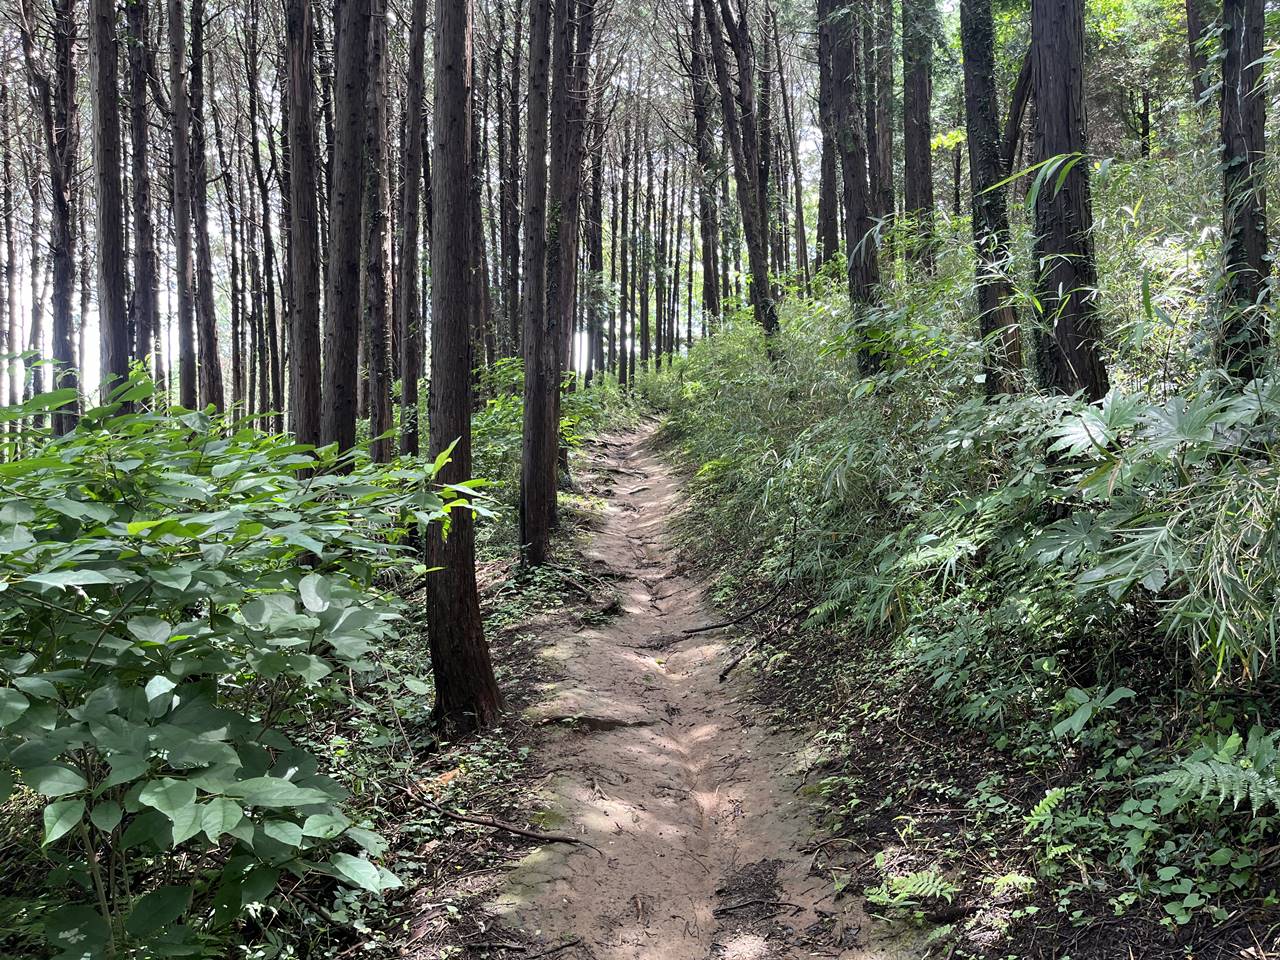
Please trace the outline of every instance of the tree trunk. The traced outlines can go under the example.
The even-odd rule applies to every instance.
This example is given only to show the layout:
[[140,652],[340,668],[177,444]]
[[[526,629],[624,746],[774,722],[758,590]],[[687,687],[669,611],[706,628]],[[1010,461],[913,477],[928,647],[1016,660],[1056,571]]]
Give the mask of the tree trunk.
[[1036,209],[1037,294],[1044,310],[1037,346],[1038,367],[1043,386],[1067,394],[1083,391],[1089,401],[1099,400],[1108,390],[1107,373],[1101,357],[1096,306],[1096,270],[1092,240],[1092,220],[1083,91],[1084,46],[1083,29],[1083,0],[1032,0],[1033,83],[1036,94],[1036,133],[1039,162],[1065,157],[1052,185],[1039,193]]
[[104,397],[127,376],[130,350],[126,298],[124,225],[123,221],[122,156],[115,7],[112,0],[89,0],[90,90],[93,115],[93,162],[97,212],[98,264],[98,298],[101,383]]
[[176,273],[179,370],[179,404],[191,410],[198,406],[196,367],[195,288],[192,227],[189,95],[187,86],[185,24],[182,0],[168,0],[167,11],[169,36],[170,78],[172,197],[175,269]]
[[770,8],[770,15],[784,117],[792,178],[797,261],[805,288],[809,288],[810,266],[805,223],[803,181],[798,149],[796,126],[788,84],[776,13]]
[[419,347],[422,323],[419,287],[421,272],[419,244],[421,209],[424,113],[424,58],[427,0],[413,0],[405,106],[406,112],[403,169],[400,185],[400,227],[402,235],[400,244],[398,317],[401,357],[401,382],[400,453],[415,456],[419,454],[419,382],[421,378],[422,359]]
[[323,409],[320,434],[324,443],[337,443],[341,450],[351,449],[355,442],[357,388],[359,373],[357,362],[360,327],[360,244],[353,239],[360,236],[367,70],[367,49],[372,0],[336,0],[333,169],[330,180],[330,236],[322,374]]
[[[76,359],[73,341],[72,305],[75,279],[75,241],[72,217],[72,191],[77,144],[75,136],[75,85],[74,52],[76,37],[73,3],[69,0],[55,0],[53,7],[54,76],[48,77],[39,64],[33,31],[37,16],[30,0],[24,0],[22,7],[21,41],[28,80],[36,101],[49,175],[51,216],[49,241],[53,278],[52,313],[52,357],[54,368],[54,389],[77,387]],[[65,434],[75,425],[76,408],[73,403],[53,411],[52,424],[55,434]]]
[[159,322],[159,274],[151,191],[151,155],[146,90],[151,59],[149,0],[137,0],[126,7],[129,37],[130,99],[130,121],[132,152],[132,204],[135,266],[134,275],[134,355],[154,377],[157,369],[152,360],[154,341]]
[[702,308],[704,316],[717,322],[721,310],[716,259],[719,219],[715,192],[718,170],[710,119],[713,95],[707,70],[705,32],[702,25],[702,5],[696,1],[693,5],[690,54],[690,67],[698,188],[698,211],[701,246],[702,286]]
[[820,159],[820,179],[817,218],[817,251],[815,267],[819,269],[838,252],[838,222],[840,206],[838,175],[838,154],[835,136],[836,125],[835,116],[836,81],[832,67],[832,51],[838,26],[831,3],[819,2],[817,17],[818,99],[818,115],[821,138]]
[[[725,138],[730,147],[738,190],[739,207],[745,231],[751,275],[751,296],[756,319],[768,337],[777,331],[779,323],[769,275],[768,236],[763,190],[767,185],[759,181],[761,143],[754,86],[755,59],[748,18],[736,19],[725,0],[721,0],[717,10],[716,0],[701,0],[710,40],[711,59],[719,88]],[[737,92],[731,75],[725,38],[727,32],[737,66]]]
[[[858,69],[858,50],[860,35],[856,24],[834,12],[832,0],[823,0],[823,16],[834,19],[832,67],[836,85],[835,134],[841,162],[844,193],[844,238],[848,261],[848,279],[850,298],[855,305],[872,303],[875,286],[879,283],[879,268],[869,190],[867,157],[863,121],[861,83],[862,71]],[[874,351],[864,351],[860,358],[865,368],[872,369],[878,364]]]
[[368,42],[368,63],[369,79],[367,90],[362,245],[363,266],[361,278],[364,324],[368,337],[368,376],[371,455],[374,462],[385,463],[392,459],[394,437],[386,436],[392,428],[390,353],[390,299],[388,285],[390,266],[390,203],[387,138],[387,95],[388,73],[386,0],[372,0],[372,11]]
[[[452,452],[436,481],[455,484],[471,480],[471,395],[470,316],[472,269],[469,255],[471,186],[470,115],[471,0],[437,0],[435,12],[435,136],[433,146],[435,178],[433,240],[431,247],[432,336],[429,427],[430,456],[438,457],[452,446]],[[427,577],[428,630],[436,692],[433,720],[451,737],[496,723],[502,705],[484,635],[475,577],[474,522],[469,509],[454,509],[447,538],[440,523],[430,525],[427,536],[427,566],[440,568]]]
[[1205,99],[1210,59],[1210,48],[1214,41],[1212,36],[1205,36],[1212,21],[1212,0],[1185,0],[1188,47],[1189,68],[1194,102],[1199,109],[1204,110],[1208,107]]
[[1009,269],[1009,228],[1006,192],[995,187],[1004,176],[995,77],[994,34],[991,0],[961,0],[960,27],[963,54],[965,115],[968,145],[974,242],[978,259],[975,284],[981,336],[985,345],[985,388],[988,396],[1011,393],[1017,389],[1017,375],[1022,363],[1016,313],[1010,301],[1012,289],[1006,275]]
[[548,233],[551,225],[547,207],[547,166],[550,56],[551,44],[551,0],[531,0],[524,226],[524,286],[521,299],[523,318],[524,398],[519,522],[522,563],[536,567],[548,562],[556,496],[557,426],[554,420],[554,374],[557,340],[547,311],[548,251],[559,239]]
[[289,405],[295,437],[302,444],[321,443],[320,286],[320,257],[317,200],[317,150],[314,97],[314,36],[310,0],[287,0],[285,9],[288,65],[289,233],[288,252],[292,294],[289,306]]
[[1264,171],[1265,161],[1265,88],[1262,69],[1264,12],[1263,0],[1223,0],[1224,46],[1221,122],[1223,168],[1223,263],[1225,278],[1223,324],[1217,347],[1217,359],[1230,375],[1247,382],[1259,376],[1265,366],[1269,316],[1262,305],[1271,264],[1267,258],[1268,241]]
[[204,116],[204,44],[205,0],[193,0],[191,10],[190,118],[191,128],[191,189],[196,263],[198,378],[200,403],[220,412],[225,408],[221,365],[218,347],[213,281],[212,255],[208,222],[207,186],[208,170]]
[[933,261],[932,239],[934,215],[934,194],[931,157],[932,61],[937,29],[936,0],[904,0],[902,32],[903,67],[904,191],[904,211],[914,222],[918,241],[908,248],[916,258],[927,265]]

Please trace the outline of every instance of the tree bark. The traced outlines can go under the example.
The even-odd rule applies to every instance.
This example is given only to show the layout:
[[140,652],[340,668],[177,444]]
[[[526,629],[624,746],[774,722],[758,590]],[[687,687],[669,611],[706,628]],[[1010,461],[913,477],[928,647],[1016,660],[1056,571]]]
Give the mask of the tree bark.
[[121,180],[122,144],[119,110],[118,58],[114,2],[110,0],[89,0],[90,93],[93,113],[93,162],[97,212],[98,263],[98,298],[101,384],[104,397],[127,377],[130,351],[126,297],[123,193]]
[[191,130],[191,189],[196,265],[196,316],[199,400],[202,405],[211,406],[219,413],[224,409],[223,381],[218,347],[207,195],[208,170],[204,114],[204,46],[205,0],[193,0],[191,8],[190,116]]
[[708,75],[705,32],[702,23],[702,7],[700,2],[694,2],[691,24],[690,63],[698,189],[698,211],[701,246],[702,288],[702,310],[705,317],[716,323],[721,311],[716,253],[719,231],[719,214],[716,201],[717,160],[710,120],[713,93]]
[[388,285],[390,269],[390,189],[388,172],[387,103],[388,68],[386,0],[372,0],[372,12],[368,40],[368,73],[364,162],[364,195],[362,203],[362,308],[368,339],[368,362],[370,453],[374,462],[385,463],[392,459],[394,438],[386,435],[392,430],[390,351],[390,295]]
[[933,261],[932,240],[935,204],[931,157],[932,60],[937,30],[936,0],[905,0],[902,14],[904,163],[904,210],[914,221],[918,240],[908,248],[916,258],[927,265]]
[[[471,480],[471,397],[470,314],[472,271],[469,253],[471,227],[469,211],[472,174],[470,142],[471,0],[437,0],[435,10],[435,135],[433,145],[435,184],[431,254],[432,334],[429,428],[430,455],[437,458],[452,446],[452,452],[436,481],[456,484]],[[448,537],[440,523],[430,525],[427,536],[427,565],[440,568],[427,577],[428,630],[436,692],[433,720],[451,737],[496,723],[502,704],[484,635],[475,576],[474,523],[470,509],[452,509]]]
[[819,1],[817,14],[818,104],[818,115],[821,139],[820,156],[820,176],[817,219],[817,252],[815,267],[819,269],[838,252],[838,225],[840,205],[838,174],[838,154],[835,135],[836,126],[835,115],[836,82],[832,66],[832,53],[837,25],[834,18],[832,4]]
[[533,567],[548,562],[556,494],[557,428],[553,393],[557,387],[554,377],[557,340],[547,308],[549,271],[546,254],[559,239],[549,233],[547,166],[550,58],[551,52],[551,0],[531,0],[524,225],[524,287],[521,298],[523,320],[524,398],[519,522],[522,562]]
[[336,0],[333,168],[330,179],[330,235],[323,347],[322,384],[323,406],[321,433],[323,443],[336,443],[344,451],[354,446],[359,372],[357,362],[360,331],[360,244],[353,239],[360,236],[367,73],[367,49],[372,0]]
[[[768,230],[760,172],[761,141],[753,80],[756,68],[749,21],[742,8],[736,17],[729,5],[730,0],[720,0],[718,10],[716,0],[701,0],[710,42],[711,58],[719,90],[725,138],[730,147],[738,190],[739,207],[746,236],[751,275],[751,296],[756,319],[768,337],[777,332],[779,324],[769,273]],[[736,92],[725,42],[726,32],[733,50],[737,71]]]
[[985,388],[988,396],[1011,393],[1017,389],[1017,375],[1022,362],[1016,313],[1011,302],[1012,289],[1006,275],[1009,269],[1009,227],[1006,192],[995,187],[1004,177],[995,74],[994,33],[991,0],[961,0],[960,25],[964,72],[965,117],[968,145],[974,241],[977,255],[976,290],[980,332],[985,345]]
[[1223,168],[1224,314],[1216,357],[1230,375],[1247,382],[1260,375],[1265,364],[1268,335],[1268,312],[1262,307],[1270,268],[1264,173],[1265,161],[1265,89],[1262,70],[1264,11],[1263,0],[1223,0],[1224,46],[1221,122]]
[[192,228],[190,137],[190,101],[187,84],[186,20],[182,0],[168,0],[167,13],[169,35],[171,132],[172,201],[177,303],[179,387],[179,405],[192,410],[198,406],[195,317],[195,282]]
[[317,150],[314,96],[314,32],[310,0],[286,0],[285,14],[288,66],[289,210],[289,235],[288,254],[292,293],[289,306],[289,405],[294,433],[300,444],[321,443],[320,258],[317,199]]
[[421,378],[422,359],[419,347],[422,323],[419,286],[421,271],[419,244],[420,233],[424,114],[424,58],[427,0],[413,0],[405,106],[406,112],[403,169],[400,185],[400,242],[398,320],[401,356],[401,388],[400,453],[415,456],[419,454],[419,382]]
[[1038,194],[1036,212],[1037,293],[1043,307],[1042,326],[1037,335],[1037,363],[1043,386],[1069,395],[1082,391],[1089,402],[1099,400],[1109,389],[1107,374],[1101,355],[1096,307],[1096,270],[1092,239],[1092,219],[1083,90],[1084,48],[1083,23],[1084,0],[1032,0],[1032,55],[1038,161],[1043,162],[1062,157],[1063,169]]

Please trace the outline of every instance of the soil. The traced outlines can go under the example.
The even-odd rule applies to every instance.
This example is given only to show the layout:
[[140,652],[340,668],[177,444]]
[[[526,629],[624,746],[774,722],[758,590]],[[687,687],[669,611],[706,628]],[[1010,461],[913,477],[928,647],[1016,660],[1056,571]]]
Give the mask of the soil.
[[896,958],[921,955],[911,949],[912,933],[873,921],[852,901],[835,902],[830,882],[810,872],[815,857],[810,814],[799,794],[813,753],[800,734],[770,727],[746,680],[718,679],[743,639],[726,629],[685,634],[723,618],[707,601],[705,580],[678,564],[669,525],[683,500],[681,481],[654,449],[649,431],[603,440],[594,447],[593,466],[612,480],[603,516],[586,549],[587,560],[618,595],[602,604],[612,619],[563,624],[543,639],[559,677],[525,713],[548,732],[538,751],[553,774],[544,784],[542,829],[572,835],[582,842],[545,844],[521,859],[485,907],[524,957],[553,955],[580,960],[687,960],[814,957]]

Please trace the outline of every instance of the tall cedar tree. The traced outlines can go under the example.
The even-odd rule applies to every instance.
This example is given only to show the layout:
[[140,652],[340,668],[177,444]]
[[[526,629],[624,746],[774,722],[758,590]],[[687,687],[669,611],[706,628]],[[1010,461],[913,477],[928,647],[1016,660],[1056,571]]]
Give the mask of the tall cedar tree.
[[551,0],[531,0],[524,226],[524,286],[521,299],[523,318],[522,345],[525,371],[519,523],[523,563],[537,567],[548,561],[556,495],[557,428],[552,391],[558,386],[553,378],[557,342],[547,309],[548,265],[547,165],[551,26]]
[[[832,29],[832,68],[835,86],[835,138],[840,157],[844,194],[844,238],[848,260],[848,282],[851,301],[855,304],[871,304],[879,278],[879,267],[870,199],[861,85],[862,72],[858,67],[860,33],[851,6],[836,10],[833,0],[824,0],[819,7],[819,16],[830,22]],[[860,355],[862,366],[871,370],[879,363],[875,351],[863,351]]]
[[198,401],[196,376],[195,281],[192,229],[189,97],[186,66],[186,21],[182,0],[168,0],[167,9],[169,47],[173,240],[177,295],[179,402],[183,407],[196,408]]
[[[472,36],[470,0],[436,0],[433,221],[431,256],[432,347],[429,404],[429,443],[431,456],[437,458],[452,446],[452,453],[436,480],[456,484],[471,480],[471,327],[473,320],[470,195],[472,177],[471,134],[471,76]],[[475,576],[474,521],[470,509],[453,509],[447,537],[440,524],[431,524],[427,537],[427,563],[439,569],[428,577],[428,631],[436,694],[433,719],[452,736],[494,724],[502,705],[484,635]]]
[[150,131],[147,94],[152,57],[150,34],[150,0],[135,0],[126,5],[128,42],[131,166],[131,207],[134,244],[133,354],[158,379],[159,369],[153,362],[154,346],[160,323],[159,292],[159,266],[152,204]]
[[916,256],[927,264],[932,260],[932,236],[935,204],[931,157],[932,63],[937,31],[937,15],[936,0],[904,0],[902,7],[903,108],[903,135],[904,165],[903,192],[904,210],[914,221],[919,240],[911,246]]
[[364,325],[368,341],[367,370],[371,455],[374,462],[389,462],[393,454],[390,349],[390,182],[388,172],[388,110],[387,105],[388,69],[386,0],[372,0],[372,13],[368,41],[369,50],[365,143],[364,197],[362,203],[362,247],[361,294]]
[[1225,303],[1222,327],[1217,346],[1218,361],[1233,376],[1249,382],[1261,373],[1266,357],[1268,315],[1261,307],[1271,263],[1267,257],[1267,226],[1264,176],[1265,154],[1265,87],[1263,83],[1263,42],[1264,8],[1262,0],[1223,0],[1224,48],[1221,110]]
[[719,217],[715,189],[718,167],[711,121],[711,112],[714,96],[708,72],[705,32],[703,28],[701,2],[694,2],[692,6],[689,65],[694,126],[698,192],[698,210],[702,275],[702,309],[705,323],[708,319],[714,324],[720,316],[719,286],[717,282],[717,248],[719,232]]
[[398,282],[397,325],[400,348],[401,381],[400,452],[417,456],[420,446],[419,405],[419,381],[421,377],[422,359],[419,347],[422,321],[419,290],[420,272],[419,237],[420,233],[424,114],[424,60],[427,0],[413,0],[408,55],[409,59],[406,85],[403,171],[400,183],[400,207],[398,224],[401,234]]
[[208,218],[208,169],[204,112],[205,90],[205,0],[193,0],[191,7],[190,105],[192,222],[195,238],[196,280],[196,324],[198,355],[198,390],[200,403],[221,412],[224,406],[223,382],[218,347],[211,242]]
[[1109,384],[1100,349],[1096,301],[1096,272],[1092,236],[1092,218],[1083,90],[1084,45],[1083,22],[1084,0],[1032,0],[1032,51],[1037,161],[1058,163],[1053,181],[1038,193],[1036,209],[1036,258],[1038,265],[1037,291],[1043,312],[1037,338],[1037,364],[1043,386],[1067,394],[1083,391],[1086,398],[1094,402],[1106,394]]
[[288,213],[289,235],[288,251],[291,293],[288,321],[289,342],[289,402],[294,432],[299,442],[314,445],[321,441],[320,272],[319,229],[317,203],[317,146],[314,99],[314,27],[310,0],[285,0],[288,71],[288,98],[289,196]]
[[[709,40],[710,56],[719,91],[724,133],[732,157],[740,211],[745,232],[751,276],[750,293],[756,319],[768,336],[774,334],[780,325],[770,279],[765,199],[768,187],[761,162],[761,138],[755,85],[756,61],[746,0],[739,0],[736,14],[730,5],[732,0],[701,0]],[[731,72],[728,48],[732,48],[736,73]]]
[[821,140],[820,151],[820,176],[817,215],[817,249],[815,266],[819,268],[838,252],[838,228],[840,201],[838,178],[839,159],[835,136],[836,125],[835,114],[836,83],[832,64],[835,24],[831,15],[833,4],[819,0],[817,20],[818,114]]
[[124,219],[121,173],[123,156],[119,106],[118,54],[114,3],[110,0],[91,0],[89,7],[90,92],[92,107],[94,181],[97,205],[98,265],[98,305],[100,340],[100,368],[104,395],[127,376],[130,353],[126,296]]
[[963,56],[965,112],[969,159],[974,239],[977,253],[976,290],[980,332],[986,345],[985,385],[988,396],[1013,392],[1021,362],[1017,316],[1010,302],[1012,290],[1006,274],[1009,264],[1009,228],[1006,193],[997,186],[1006,174],[1002,161],[995,75],[994,34],[991,0],[961,0],[960,29]]
[[[49,77],[39,62],[35,38],[37,17],[32,0],[22,0],[20,34],[28,81],[34,95],[46,154],[49,177],[51,218],[49,243],[53,270],[52,322],[53,330],[52,356],[56,388],[75,388],[77,383],[73,341],[72,300],[75,274],[72,196],[76,150],[74,49],[76,32],[73,0],[54,0],[52,27],[54,46],[53,77]],[[75,406],[66,405],[53,412],[52,425],[57,434],[67,433],[75,423]]]
[[360,335],[361,209],[362,205],[364,130],[366,119],[367,49],[372,0],[335,0],[334,133],[332,144],[328,273],[323,344],[322,393],[324,398],[321,433],[323,443],[336,443],[343,451],[354,446],[357,410],[358,346]]

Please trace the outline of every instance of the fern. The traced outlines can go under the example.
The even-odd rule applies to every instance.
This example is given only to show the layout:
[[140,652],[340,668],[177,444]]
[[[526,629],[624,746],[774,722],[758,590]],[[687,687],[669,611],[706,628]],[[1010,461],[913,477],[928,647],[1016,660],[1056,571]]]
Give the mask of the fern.
[[884,884],[867,892],[868,900],[878,905],[889,907],[897,907],[910,905],[931,899],[941,899],[950,904],[960,888],[935,869],[928,869],[901,876],[889,876]]
[[1044,828],[1049,822],[1054,811],[1066,798],[1067,790],[1062,787],[1056,787],[1049,790],[1044,797],[1036,804],[1025,818],[1025,824],[1024,833],[1029,833],[1034,830]]
[[1280,810],[1280,781],[1273,770],[1265,772],[1216,759],[1186,760],[1177,768],[1144,778],[1140,783],[1166,785],[1182,796],[1204,801],[1215,794],[1219,807],[1230,799],[1234,810],[1247,800],[1253,814],[1257,815],[1267,804]]

